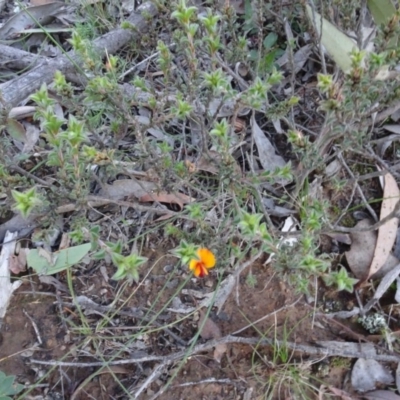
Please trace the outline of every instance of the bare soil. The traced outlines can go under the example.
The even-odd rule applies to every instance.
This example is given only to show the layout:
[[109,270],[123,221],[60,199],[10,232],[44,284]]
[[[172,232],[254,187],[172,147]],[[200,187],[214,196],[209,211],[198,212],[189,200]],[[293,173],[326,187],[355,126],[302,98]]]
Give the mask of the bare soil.
[[[2,327],[2,342],[0,346],[0,369],[7,374],[16,375],[19,382],[34,383],[40,374],[45,375],[52,367],[30,363],[30,359],[73,361],[79,363],[92,360],[89,354],[100,350],[108,355],[116,349],[114,343],[102,338],[113,332],[119,337],[127,338],[138,329],[142,322],[138,319],[116,314],[101,330],[97,325],[104,317],[94,314],[86,317],[93,334],[85,335],[73,329],[74,324],[79,325],[77,310],[63,304],[71,301],[67,293],[59,292],[49,285],[43,285],[33,277],[30,283],[26,283],[15,293]],[[232,334],[246,327],[239,335],[249,337],[274,337],[302,343],[311,343],[316,340],[332,340],[337,338],[334,327],[330,327],[322,320],[313,318],[313,304],[307,304],[304,297],[299,298],[285,281],[275,273],[272,266],[265,266],[260,263],[251,266],[256,283],[252,288],[245,282],[246,270],[220,313],[211,311],[210,317],[220,328],[222,335]],[[190,357],[183,363],[172,364],[141,394],[140,399],[151,399],[153,395],[163,388],[173,374],[178,373],[168,388],[159,398],[167,400],[186,399],[262,399],[267,393],[268,379],[277,375],[276,366],[272,365],[273,349],[265,346],[252,347],[240,344],[228,345],[228,350],[219,364],[214,358],[212,351]],[[43,382],[43,387],[38,387],[28,395],[32,396],[47,393],[55,398],[92,399],[129,398],[108,372],[84,381],[100,367],[62,367],[53,369]],[[165,288],[167,272],[177,260],[162,250],[151,251],[150,263],[156,262],[151,274],[139,288],[134,285],[124,293],[133,292],[123,309],[130,310],[155,304],[155,310],[161,309],[166,302],[176,295],[177,288],[186,278],[188,272],[181,269]],[[85,295],[98,304],[106,305],[111,303],[117,292],[118,288],[113,281],[106,282],[99,266],[88,273],[79,271],[74,274],[73,285],[76,296]],[[113,371],[124,386],[133,394],[157,366],[157,362],[147,362],[142,364],[117,366]],[[163,330],[157,330],[142,340],[142,354],[165,355],[180,349],[180,344]],[[189,317],[175,325],[171,323],[183,315],[163,311],[160,323],[171,326],[171,331],[183,341],[188,342],[196,333],[198,325],[198,314]],[[206,293],[212,292],[217,282],[217,274],[214,270],[206,280],[191,279],[185,287]],[[334,368],[327,379],[340,388],[348,368]],[[183,305],[196,306],[194,297],[185,295],[178,295]],[[307,371],[308,377],[318,377],[318,360],[314,360],[317,364]],[[297,358],[293,355],[291,363],[311,363],[312,359]],[[278,399],[291,394],[284,390],[276,393],[273,397]],[[127,358],[136,352],[131,349],[123,352],[120,358]],[[107,272],[110,277],[114,269],[107,266]],[[82,343],[86,341],[89,345],[83,350]],[[65,275],[59,277],[66,286]],[[123,348],[124,339],[117,339]],[[336,302],[341,302],[336,293]]]

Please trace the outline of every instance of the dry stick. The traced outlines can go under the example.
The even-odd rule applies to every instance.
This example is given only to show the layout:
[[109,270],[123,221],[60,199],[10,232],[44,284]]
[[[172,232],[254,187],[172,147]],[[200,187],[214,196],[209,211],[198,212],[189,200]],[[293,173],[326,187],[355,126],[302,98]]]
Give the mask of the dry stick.
[[[157,214],[164,214],[179,215],[179,213],[171,211],[167,209],[162,209],[154,207],[148,206],[144,206],[134,202],[107,198],[108,197],[101,197],[93,195],[88,195],[85,200],[85,201],[89,207],[98,207],[110,204],[115,204],[121,206],[133,208],[139,211],[148,212],[153,212]],[[79,209],[80,205],[74,203],[70,203],[58,207],[55,211],[59,214],[73,211]]]
[[[314,346],[307,344],[298,344],[294,342],[282,341],[264,338],[265,339],[239,337],[228,335],[223,338],[212,340],[194,347],[190,355],[191,356],[201,352],[208,351],[218,345],[235,343],[251,345],[277,346],[284,346],[294,351],[310,355],[332,357],[360,358],[373,359],[377,361],[396,362],[400,362],[400,355],[394,354],[375,354],[370,351],[375,347],[368,343],[366,347],[362,344],[357,345],[358,350],[347,350],[344,348],[347,342],[334,342],[316,341]],[[182,350],[166,356],[153,355],[134,358],[130,358],[123,360],[88,362],[81,363],[77,362],[49,361],[31,359],[30,363],[35,364],[54,366],[73,367],[80,368],[95,367],[107,365],[118,365],[137,364],[147,362],[158,361],[162,363],[170,364],[187,356],[187,350]],[[333,349],[333,344],[340,345]],[[350,343],[352,347],[355,343]]]
[[27,316],[31,323],[33,327],[37,337],[38,342],[41,346],[43,343],[43,342],[41,338],[39,330],[36,323],[35,322],[31,316],[27,313],[25,309],[23,309],[23,313]]
[[[362,190],[360,186],[357,181],[355,181],[355,185],[364,205],[367,208],[376,223],[379,220],[375,212],[372,208],[368,203],[367,199],[366,199]],[[355,179],[355,177],[353,173],[349,167],[348,166],[343,157],[341,152],[339,151],[337,155],[342,165],[353,179]]]
[[353,183],[352,191],[351,192],[350,196],[348,196],[347,203],[346,207],[344,208],[334,224],[335,226],[338,225],[348,212],[348,211],[354,200],[354,196],[357,189],[357,187],[356,183],[358,183],[356,179]]
[[379,284],[373,296],[369,301],[364,307],[360,315],[365,315],[381,298],[386,292],[392,283],[396,280],[399,275],[400,271],[400,263],[387,273],[385,275]]
[[144,390],[156,379],[161,375],[164,369],[168,366],[168,362],[163,362],[155,368],[153,372],[151,374],[134,394],[134,398],[137,399]]
[[367,121],[367,125],[370,126],[378,123],[381,122],[392,115],[393,114],[400,109],[400,101],[396,101],[395,103],[385,110],[378,114],[375,118],[371,118]]
[[336,226],[332,228],[333,231],[338,232],[350,233],[353,232],[363,232],[376,230],[393,218],[398,218],[400,217],[399,213],[400,209],[400,201],[398,201],[395,207],[392,212],[382,219],[374,224],[368,227],[360,228],[356,228],[338,227]]
[[[104,314],[112,312],[114,315],[118,315],[127,316],[136,319],[141,319],[145,321],[150,322],[151,321],[154,325],[163,330],[169,335],[178,343],[182,346],[187,346],[187,342],[173,332],[171,330],[149,316],[149,317],[142,316],[140,313],[136,313],[133,311],[127,311],[115,309],[112,307],[99,305],[93,302],[85,301],[87,302],[82,301],[78,305],[82,308],[95,311]],[[77,307],[77,303],[62,303],[63,305],[71,307]]]
[[[158,214],[174,216],[178,216],[183,219],[191,220],[190,217],[165,209],[155,208],[157,207],[146,206],[132,202],[119,200],[116,200],[90,195],[84,199],[84,204],[70,203],[57,207],[55,211],[58,214],[68,213],[83,208],[92,208],[104,206],[110,204],[115,204],[121,206],[132,208],[141,212],[152,212],[158,215]],[[43,213],[32,218],[26,220],[26,225],[15,229],[12,219],[4,224],[0,225],[0,242],[3,240],[5,232],[8,230],[12,232],[17,231],[26,230],[15,239],[18,239],[27,235],[38,226],[37,220],[47,213]],[[2,242],[0,245],[6,244],[8,242]]]
[[[77,65],[81,64],[80,57],[74,51],[70,51],[65,55],[61,55],[51,60],[47,59],[41,62],[31,70],[24,74],[4,84],[0,85],[0,91],[2,92],[3,102],[0,106],[0,113],[4,108],[4,104],[10,107],[14,107],[40,88],[43,83],[49,84],[53,80],[54,74],[57,70],[65,74],[74,72]],[[150,27],[149,19],[153,19],[159,13],[157,8],[153,3],[149,2],[140,6],[137,11],[130,16],[127,20],[135,29],[124,29],[120,28],[113,30],[93,41],[92,50],[101,57],[106,54],[115,54],[122,47],[140,37],[142,33],[146,32]]]
[[0,43],[0,63],[12,68],[20,70],[20,71],[30,67],[40,62],[42,63],[51,61],[51,58],[44,57],[37,54],[33,54],[23,50],[17,49]]
[[[142,205],[131,201],[116,200],[104,197],[100,197],[93,195],[88,195],[84,200],[84,204],[70,203],[57,207],[55,211],[57,214],[61,214],[78,210],[83,207],[93,208],[111,204],[132,208],[138,211],[145,212],[151,212],[157,214],[173,216],[178,216],[182,219],[191,220],[190,216],[181,215],[180,213],[165,209]],[[22,227],[19,229],[14,229],[13,225],[7,223],[0,225],[0,241],[3,240],[5,231],[8,230],[13,231],[23,229],[28,229],[28,232],[25,232],[16,238],[17,239],[25,236],[37,226],[36,220],[46,214],[41,215],[37,215],[34,219],[26,221],[26,226]],[[7,244],[6,242],[0,243],[0,244],[1,245]]]
[[[4,64],[8,67],[19,71],[20,72],[30,69],[37,65],[38,63],[43,64],[43,63],[47,64],[51,62],[55,58],[46,57],[39,54],[33,54],[27,51],[22,50],[2,44],[0,44],[0,64]],[[82,75],[79,75],[75,73],[69,73],[67,72],[65,73],[67,80],[77,84],[81,84],[86,79],[82,79]]]
[[[376,162],[380,164],[382,170],[383,169],[388,170],[389,168],[389,166],[387,162],[381,157],[376,154],[373,149],[372,149],[370,144],[366,144],[365,147],[369,154],[371,158],[373,158]],[[397,172],[393,172],[394,177],[398,178],[400,177],[398,173]]]
[[180,384],[171,386],[171,388],[185,387],[198,385],[205,384],[213,383],[226,384],[235,385],[239,382],[236,382],[230,379],[223,379],[210,378],[195,382],[187,382]]
[[51,184],[39,178],[27,171],[17,165],[11,165],[6,168],[10,170],[10,171],[14,171],[19,173],[24,176],[33,180],[39,184],[45,187],[49,187],[52,185]]

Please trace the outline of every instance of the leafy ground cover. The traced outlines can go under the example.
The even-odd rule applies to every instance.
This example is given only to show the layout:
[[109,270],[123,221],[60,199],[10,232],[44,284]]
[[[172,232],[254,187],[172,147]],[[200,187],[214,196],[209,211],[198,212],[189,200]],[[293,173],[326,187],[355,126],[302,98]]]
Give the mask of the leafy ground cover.
[[399,102],[398,4],[389,1],[305,1],[149,2],[138,5],[127,2],[48,2],[37,0],[29,4],[2,2],[0,34],[1,190],[0,239],[3,245],[0,260],[0,398],[41,399],[215,399],[398,398],[398,277],[400,270],[398,228],[399,202],[398,174]]

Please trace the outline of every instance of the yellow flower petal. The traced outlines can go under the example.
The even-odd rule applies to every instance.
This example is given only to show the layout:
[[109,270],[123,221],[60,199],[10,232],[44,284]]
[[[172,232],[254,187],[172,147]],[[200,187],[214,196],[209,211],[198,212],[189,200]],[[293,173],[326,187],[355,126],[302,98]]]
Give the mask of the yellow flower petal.
[[200,259],[206,268],[209,269],[214,267],[216,263],[216,260],[214,255],[209,249],[205,248],[200,248],[197,253]]
[[199,260],[193,259],[191,261],[190,259],[189,268],[190,270],[195,271],[197,266],[199,262]]

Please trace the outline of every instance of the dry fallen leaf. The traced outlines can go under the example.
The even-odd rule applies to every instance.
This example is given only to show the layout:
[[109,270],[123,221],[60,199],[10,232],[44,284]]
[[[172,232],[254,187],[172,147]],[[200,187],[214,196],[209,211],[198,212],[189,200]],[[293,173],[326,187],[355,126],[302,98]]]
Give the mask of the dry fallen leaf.
[[37,22],[40,22],[40,26],[45,26],[52,22],[56,16],[66,12],[70,6],[61,1],[53,1],[55,2],[30,7],[19,11],[6,21],[0,28],[0,40],[12,39],[23,33],[25,29],[29,29],[36,25]]
[[[377,238],[376,232],[372,231],[363,231],[361,232],[354,232],[350,233],[351,240],[352,244],[350,250],[345,253],[349,266],[356,278],[362,279],[366,276],[373,257]],[[359,229],[368,228],[373,223],[368,219],[363,219],[356,224],[354,228]]]
[[104,184],[99,194],[101,196],[115,200],[120,200],[126,197],[135,196],[133,197],[139,198],[157,189],[156,183],[145,181],[140,181],[132,179],[121,179],[115,181],[111,184]]
[[163,203],[168,203],[177,204],[182,209],[184,205],[194,201],[194,199],[184,194],[180,193],[174,193],[160,192],[158,193],[153,193],[144,195],[139,198],[139,202],[150,202],[157,201]]
[[37,107],[31,106],[21,106],[19,107],[13,107],[9,112],[8,118],[11,119],[15,119],[17,120],[22,119],[33,116],[35,114],[36,108]]
[[198,324],[199,327],[203,327],[201,329],[200,336],[204,339],[208,340],[213,339],[217,339],[221,337],[222,335],[221,331],[217,324],[211,319],[208,316],[206,319],[206,314],[203,310],[199,310],[200,316]]
[[[200,334],[202,338],[207,340],[212,339],[217,339],[222,337],[221,331],[217,324],[208,317],[206,320],[206,313],[202,310],[200,310],[200,316],[198,324],[199,327],[203,326],[202,327]],[[227,346],[224,342],[215,346],[214,353],[214,358],[219,364],[223,356],[227,350]]]
[[[397,218],[393,218],[379,227],[377,241],[374,255],[366,280],[379,271],[382,266],[384,265],[388,258],[397,236],[398,220]],[[389,173],[385,175],[385,181],[383,197],[381,208],[380,218],[382,219],[389,215],[395,208],[400,198],[400,192],[397,184],[393,176]]]
[[[218,164],[221,164],[222,160],[221,155],[215,151],[209,150],[207,156],[203,155],[197,160],[195,164],[197,168],[197,170],[209,172],[213,174],[218,174],[219,171]],[[214,157],[211,161],[210,156]]]
[[265,134],[261,129],[255,120],[254,115],[251,120],[252,132],[253,137],[258,150],[259,158],[260,162],[262,166],[265,171],[274,171],[278,167],[284,167],[286,164],[285,160],[280,156],[276,154],[275,149]]
[[351,381],[352,387],[356,390],[360,392],[366,392],[375,389],[378,383],[386,385],[392,384],[394,380],[389,370],[382,366],[378,361],[371,359],[367,359],[359,358],[354,365],[352,370],[351,377]]
[[23,153],[27,153],[31,152],[39,139],[40,130],[34,125],[27,122],[23,124],[26,130],[25,134],[26,136],[26,141],[22,150]]
[[[368,276],[371,264],[374,256],[377,240],[377,235],[376,231],[363,231],[359,232],[354,232],[350,233],[351,243],[351,249],[345,253],[348,264],[355,277],[363,281],[367,275]],[[398,264],[398,259],[390,253],[384,264],[376,274],[374,274],[374,278],[379,278],[386,274],[390,270]],[[368,219],[363,219],[356,224],[354,228],[361,229],[370,227],[373,223]]]
[[56,1],[57,0],[31,0],[30,2],[32,6],[36,6],[52,3]]
[[363,396],[364,399],[369,400],[400,400],[400,396],[396,394],[389,390],[374,390],[374,391],[366,393]]
[[64,232],[63,234],[62,232],[61,240],[59,246],[59,250],[62,250],[70,247],[70,241],[69,234]]
[[221,7],[228,7],[228,6],[232,7],[237,14],[244,14],[245,12],[245,4],[244,0],[219,0],[218,2],[218,6]]
[[[206,154],[203,154],[197,159],[190,157],[185,160],[185,164],[187,168],[190,173],[194,173],[198,171],[205,171],[210,173],[216,175],[220,172],[220,166],[222,165],[223,161],[220,153],[216,151],[212,150],[208,150]],[[235,172],[238,176],[242,176],[242,171],[236,161],[232,157],[232,161]]]
[[12,254],[9,259],[9,269],[12,273],[17,274],[26,271],[27,260],[25,259],[27,258],[25,249],[20,249],[19,253],[18,255]]

